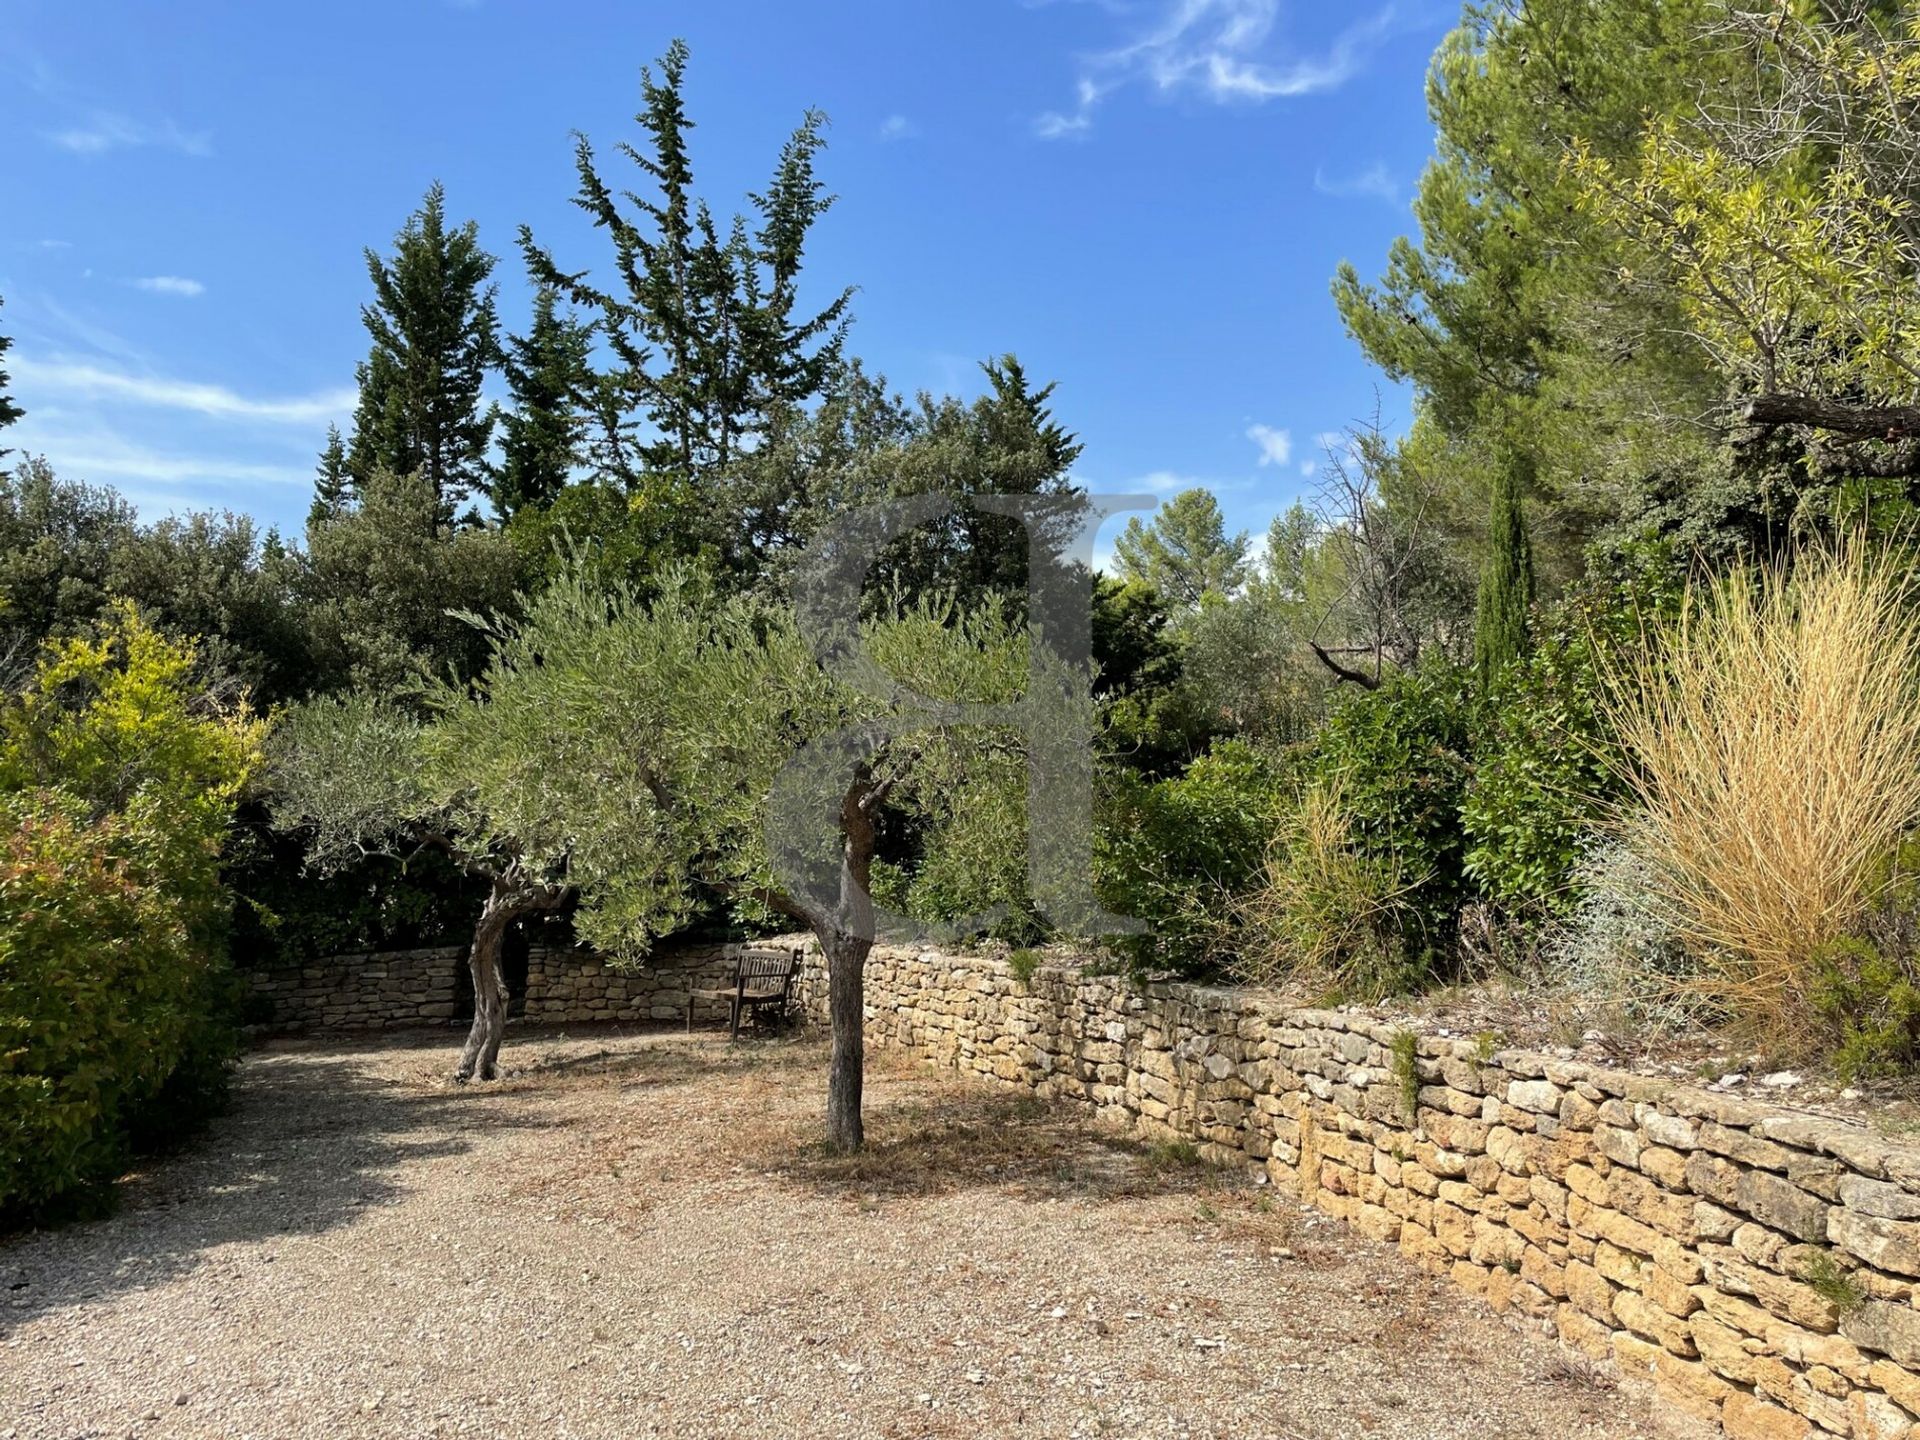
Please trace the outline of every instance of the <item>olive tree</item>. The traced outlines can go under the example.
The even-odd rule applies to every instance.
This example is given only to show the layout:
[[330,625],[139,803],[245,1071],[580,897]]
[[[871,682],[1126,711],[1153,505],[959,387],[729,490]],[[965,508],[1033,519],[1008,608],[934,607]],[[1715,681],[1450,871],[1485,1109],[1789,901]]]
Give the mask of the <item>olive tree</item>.
[[[370,700],[331,701],[296,712],[281,730],[280,811],[284,823],[314,827],[318,854],[343,854],[402,838],[445,846],[494,885],[471,949],[477,1012],[458,1076],[490,1078],[503,1024],[498,938],[515,914],[577,894],[579,934],[618,964],[641,964],[654,941],[685,926],[702,894],[721,894],[746,914],[790,916],[815,933],[828,963],[832,1031],[828,1139],[838,1149],[861,1145],[863,963],[886,917],[876,914],[869,887],[884,806],[950,789],[969,775],[1018,776],[1004,761],[1021,747],[1017,732],[989,725],[914,726],[928,718],[924,700],[988,706],[1010,702],[1028,682],[1028,634],[993,598],[965,610],[942,598],[921,599],[858,625],[863,652],[896,683],[893,692],[850,684],[823,664],[790,610],[746,597],[719,598],[699,576],[679,571],[658,578],[651,599],[571,569],[527,605],[520,620],[484,622],[489,659],[470,687],[447,683],[428,694],[424,723]],[[1021,802],[1014,785],[974,786],[968,812],[944,817],[949,828],[1001,823]]]

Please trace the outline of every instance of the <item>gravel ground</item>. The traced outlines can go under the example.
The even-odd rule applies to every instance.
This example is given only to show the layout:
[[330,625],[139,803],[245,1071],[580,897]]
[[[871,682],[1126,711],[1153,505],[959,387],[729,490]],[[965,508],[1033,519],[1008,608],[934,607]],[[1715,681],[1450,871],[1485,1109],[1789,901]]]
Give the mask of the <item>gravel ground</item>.
[[1625,1437],[1649,1433],[1640,1403],[1380,1248],[1266,1188],[1196,1167],[1180,1148],[1147,1148],[1000,1089],[877,1056],[868,1084],[869,1151],[851,1162],[819,1150],[825,1051],[817,1039],[741,1042],[654,1032],[513,1033],[504,1082],[464,1091],[444,1081],[455,1051],[447,1033],[372,1042],[281,1043],[247,1059],[234,1111],[198,1149],[129,1179],[124,1207],[113,1219],[0,1243],[0,1436],[842,1436]]

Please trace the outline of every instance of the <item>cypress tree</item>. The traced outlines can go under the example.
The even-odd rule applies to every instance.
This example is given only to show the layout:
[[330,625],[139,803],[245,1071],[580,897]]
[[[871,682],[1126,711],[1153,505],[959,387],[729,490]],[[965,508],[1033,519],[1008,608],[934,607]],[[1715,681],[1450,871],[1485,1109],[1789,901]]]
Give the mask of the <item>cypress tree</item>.
[[1529,613],[1535,591],[1531,547],[1524,522],[1520,461],[1510,460],[1499,467],[1494,478],[1489,527],[1489,551],[1480,582],[1475,615],[1475,662],[1482,693],[1489,691],[1503,667],[1525,654],[1529,643]]
[[501,463],[490,490],[501,517],[508,518],[527,505],[545,506],[567,483],[578,465],[587,418],[581,407],[581,396],[591,385],[588,326],[558,312],[558,293],[548,285],[537,291],[532,325],[526,336],[509,337],[503,366],[513,403],[502,415]]
[[357,485],[382,468],[400,475],[423,473],[433,487],[439,525],[450,524],[456,505],[485,484],[493,411],[481,405],[481,390],[487,371],[501,363],[494,287],[487,282],[496,261],[479,246],[475,222],[447,227],[443,187],[436,182],[397,236],[391,262],[369,249],[365,255],[376,298],[361,311],[373,345],[358,373],[360,393],[346,465]]

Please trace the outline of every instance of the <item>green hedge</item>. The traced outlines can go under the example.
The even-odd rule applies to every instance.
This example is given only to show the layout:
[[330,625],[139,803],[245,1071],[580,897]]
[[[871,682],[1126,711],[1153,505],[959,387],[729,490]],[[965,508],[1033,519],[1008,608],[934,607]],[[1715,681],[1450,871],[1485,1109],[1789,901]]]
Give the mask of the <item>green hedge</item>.
[[25,693],[0,700],[0,854],[0,1227],[93,1206],[136,1149],[172,1141],[219,1100],[234,1044],[223,922],[227,903],[219,876],[220,848],[239,792],[257,763],[261,726],[242,709],[222,712],[194,690],[192,650],[169,644],[124,608],[103,622],[98,635],[49,647]]

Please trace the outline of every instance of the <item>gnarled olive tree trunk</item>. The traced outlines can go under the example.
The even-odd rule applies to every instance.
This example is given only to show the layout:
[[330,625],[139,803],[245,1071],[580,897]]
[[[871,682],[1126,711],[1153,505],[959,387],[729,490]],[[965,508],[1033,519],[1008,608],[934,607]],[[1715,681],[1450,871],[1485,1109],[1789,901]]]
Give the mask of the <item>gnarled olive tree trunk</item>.
[[497,1057],[504,1035],[509,997],[502,963],[504,940],[509,927],[519,916],[556,906],[566,893],[565,887],[542,887],[496,877],[477,923],[468,956],[474,995],[474,1018],[453,1079],[464,1084],[471,1079],[491,1080],[497,1078]]

